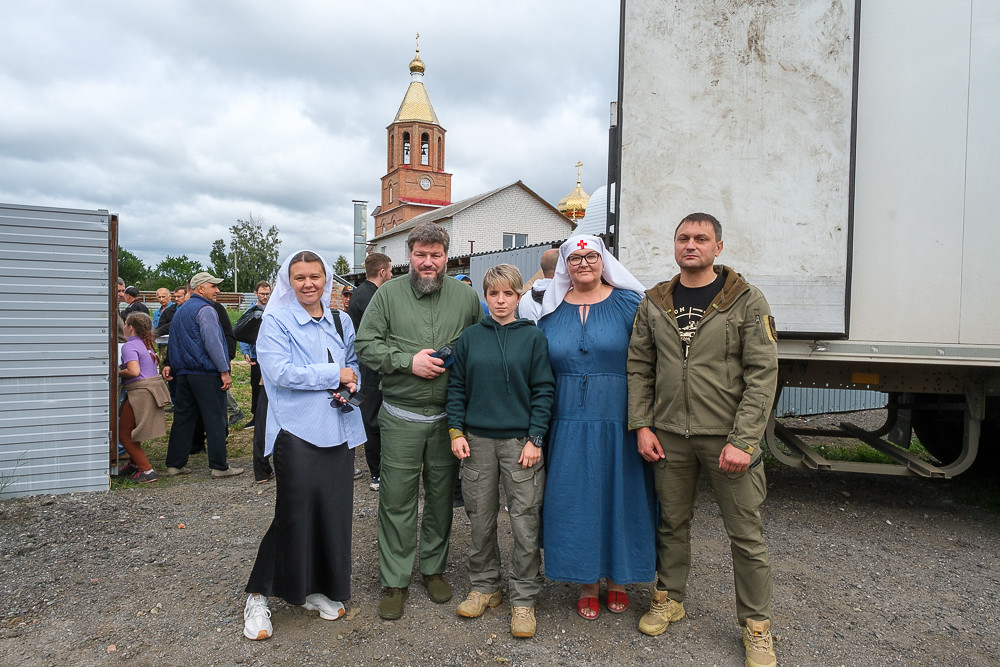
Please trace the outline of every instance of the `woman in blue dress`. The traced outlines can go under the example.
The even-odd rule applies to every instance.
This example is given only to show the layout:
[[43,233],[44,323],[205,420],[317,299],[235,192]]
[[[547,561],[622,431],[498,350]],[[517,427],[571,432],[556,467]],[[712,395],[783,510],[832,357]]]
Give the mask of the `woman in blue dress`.
[[589,235],[575,235],[562,244],[554,280],[546,291],[538,325],[547,336],[551,363],[557,381],[547,452],[548,476],[543,505],[543,540],[546,578],[582,584],[576,611],[587,620],[598,618],[602,578],[607,581],[607,610],[617,614],[629,607],[625,584],[651,582],[655,573],[655,503],[650,470],[638,453],[635,433],[627,431],[626,355],[634,317],[644,288],[606,249],[601,238]]

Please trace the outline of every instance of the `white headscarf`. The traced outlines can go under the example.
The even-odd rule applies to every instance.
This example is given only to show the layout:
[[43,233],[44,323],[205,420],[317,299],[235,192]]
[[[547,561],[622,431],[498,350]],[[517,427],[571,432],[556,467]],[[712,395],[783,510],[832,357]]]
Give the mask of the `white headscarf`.
[[[294,252],[286,258],[279,269],[271,296],[265,307],[265,314],[274,312],[282,307],[298,301],[289,280],[289,269],[292,258],[304,250]],[[324,268],[326,277],[321,302],[327,310],[331,301],[333,274],[331,267],[319,253],[315,253],[320,259]]]
[[583,249],[598,251],[602,257],[602,278],[614,287],[635,292],[641,296],[645,293],[645,288],[606,248],[601,238],[587,234],[579,234],[569,238],[560,246],[556,269],[551,285],[546,289],[538,319],[556,310],[572,286],[566,259],[572,252]]

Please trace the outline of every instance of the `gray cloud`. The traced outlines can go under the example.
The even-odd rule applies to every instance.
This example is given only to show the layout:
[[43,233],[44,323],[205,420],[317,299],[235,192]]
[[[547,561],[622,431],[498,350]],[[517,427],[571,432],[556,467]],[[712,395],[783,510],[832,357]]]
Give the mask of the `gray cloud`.
[[335,259],[340,253],[352,258],[352,199],[367,199],[374,209],[385,167],[385,134],[408,84],[414,32],[421,31],[421,55],[427,66],[425,83],[443,126],[448,130],[447,169],[453,173],[454,200],[520,179],[553,204],[575,186],[575,161],[584,161],[584,188],[591,192],[606,180],[608,107],[616,92],[618,6],[609,2],[505,3],[434,2],[211,2],[129,3],[14,0],[0,25],[0,54],[6,67],[0,74],[0,201],[110,210],[121,216],[120,243],[153,265],[168,254],[206,259],[213,239],[228,238],[228,227],[251,212],[280,228],[284,253],[308,245]]

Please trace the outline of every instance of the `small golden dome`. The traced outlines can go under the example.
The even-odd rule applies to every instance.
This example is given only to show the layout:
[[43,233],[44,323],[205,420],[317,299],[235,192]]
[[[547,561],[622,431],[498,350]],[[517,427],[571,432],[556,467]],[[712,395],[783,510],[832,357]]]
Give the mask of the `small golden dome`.
[[411,73],[419,73],[423,74],[425,71],[425,66],[423,62],[419,56],[419,49],[414,58],[409,65],[409,70]]
[[581,187],[581,172],[582,162],[578,162],[576,166],[578,170],[578,175],[576,187],[568,194],[559,201],[556,208],[561,213],[568,218],[575,221],[583,218],[586,212],[586,207],[590,197]]
[[425,71],[425,66],[419,55],[419,32],[416,35],[416,53],[414,58],[409,65],[409,71],[413,74],[418,73],[422,75]]

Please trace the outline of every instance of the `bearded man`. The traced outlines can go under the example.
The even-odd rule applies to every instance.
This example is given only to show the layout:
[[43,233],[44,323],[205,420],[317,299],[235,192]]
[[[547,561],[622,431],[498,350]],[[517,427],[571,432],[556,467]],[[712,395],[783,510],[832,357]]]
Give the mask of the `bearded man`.
[[394,620],[402,617],[417,548],[417,508],[421,476],[424,489],[424,504],[419,543],[419,567],[431,601],[445,603],[452,597],[450,585],[443,577],[450,542],[453,493],[459,461],[452,455],[445,408],[448,378],[445,361],[431,354],[454,344],[464,329],[483,318],[477,294],[456,280],[445,279],[450,238],[447,232],[437,224],[427,223],[412,229],[407,239],[410,267],[408,276],[390,280],[375,293],[364,314],[354,346],[361,362],[382,375],[383,404],[378,416],[382,442],[378,520],[378,546],[381,583],[385,588],[378,612],[383,619]]

